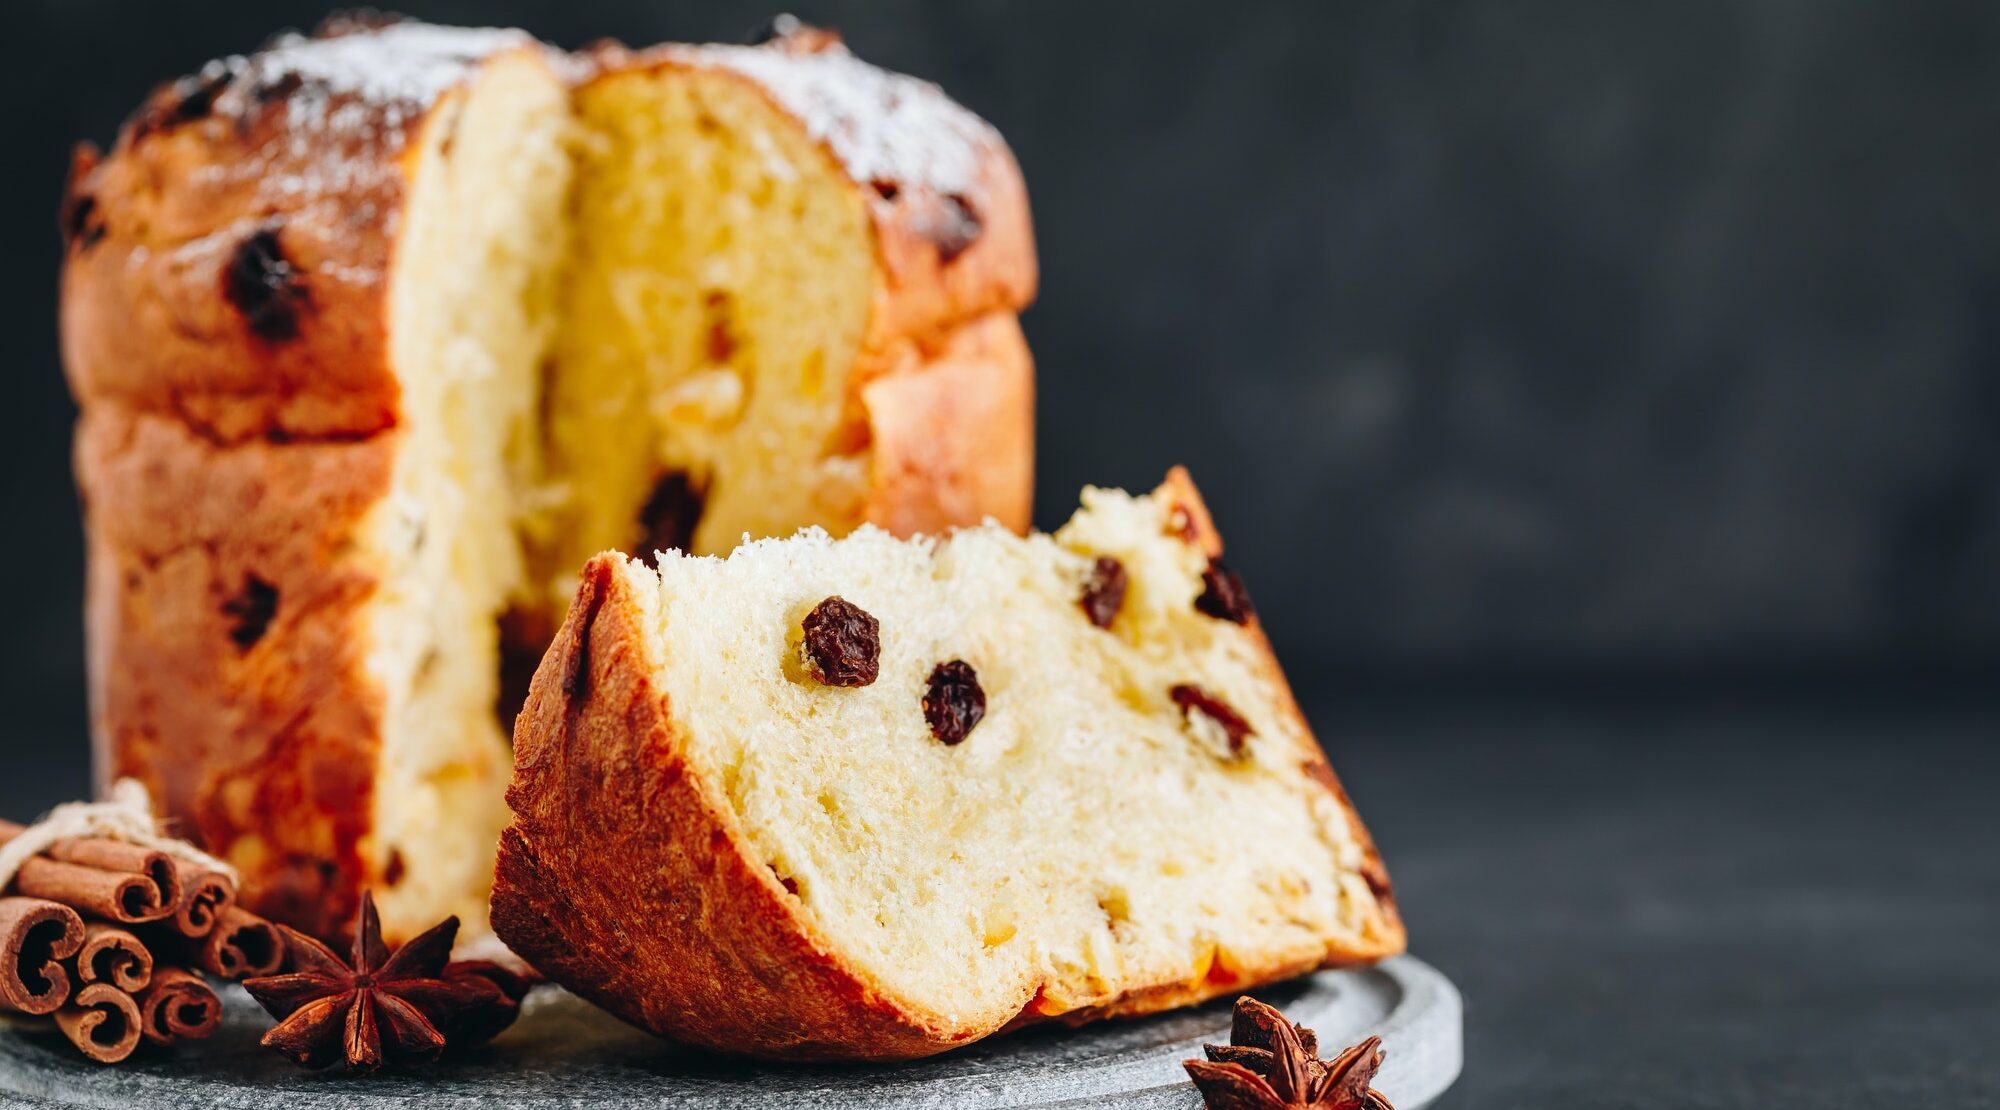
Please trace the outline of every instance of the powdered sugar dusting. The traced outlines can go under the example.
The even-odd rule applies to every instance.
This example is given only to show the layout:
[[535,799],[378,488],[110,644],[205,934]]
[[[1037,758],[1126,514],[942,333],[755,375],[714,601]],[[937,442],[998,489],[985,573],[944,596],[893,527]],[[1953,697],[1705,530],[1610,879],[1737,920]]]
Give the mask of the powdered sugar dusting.
[[[245,71],[253,88],[272,88],[296,78],[300,86],[287,100],[292,123],[310,126],[337,100],[420,113],[443,93],[458,83],[483,59],[499,51],[533,44],[535,40],[519,30],[487,28],[455,28],[405,21],[319,40],[289,33],[249,60]],[[343,121],[328,118],[329,125],[339,126]]]
[[[257,54],[220,59],[202,70],[203,78],[228,80],[217,107],[247,119],[272,100],[282,104],[285,125],[261,158],[214,168],[219,175],[258,177],[260,191],[293,204],[305,197],[349,194],[395,172],[382,158],[359,155],[361,144],[398,146],[443,94],[462,82],[488,57],[508,49],[539,48],[553,70],[574,81],[593,71],[582,59],[571,59],[517,29],[447,27],[415,22],[399,22],[321,38],[288,33]],[[686,64],[726,69],[756,82],[835,154],[852,178],[972,197],[980,191],[980,158],[1004,144],[994,129],[930,82],[886,71],[861,61],[835,41],[810,52],[761,46],[702,45],[662,47],[664,54]]]
[[[415,22],[400,22],[322,38],[287,32],[255,55],[230,57],[208,64],[203,75],[230,73],[234,77],[218,105],[248,115],[267,99],[282,101],[284,122],[278,149],[266,148],[262,165],[231,166],[226,172],[257,174],[264,194],[293,201],[312,195],[337,195],[364,188],[392,171],[381,159],[355,156],[355,143],[376,140],[397,147],[444,93],[466,80],[483,60],[503,50],[540,46],[529,34],[513,29],[447,27]],[[276,165],[292,166],[291,172],[273,172]]]
[[759,82],[788,111],[799,118],[812,136],[827,143],[855,180],[895,182],[924,187],[946,194],[965,194],[978,190],[980,152],[1002,144],[993,127],[946,96],[936,84],[875,67],[858,59],[837,43],[814,53],[789,53],[764,47],[712,45],[680,48],[675,53],[689,62],[729,69]]

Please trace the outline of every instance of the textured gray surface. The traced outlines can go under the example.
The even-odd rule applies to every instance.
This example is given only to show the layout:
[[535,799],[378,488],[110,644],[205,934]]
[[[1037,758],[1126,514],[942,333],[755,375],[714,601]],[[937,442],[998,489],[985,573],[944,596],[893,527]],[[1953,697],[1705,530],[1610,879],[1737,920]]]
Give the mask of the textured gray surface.
[[[797,1107],[937,1108],[1098,1106],[1190,1108],[1199,1104],[1178,1062],[1198,1054],[1201,1041],[1226,1041],[1229,1003],[1078,1030],[1042,1029],[985,1041],[936,1060],[895,1067],[769,1067],[717,1060],[680,1051],[620,1023],[563,992],[548,987],[533,996],[521,1020],[489,1049],[422,1073],[359,1078],[301,1072],[255,1044],[269,1020],[238,991],[230,991],[226,1026],[212,1039],[107,1069],[85,1064],[54,1035],[0,1035],[0,1099],[27,1106],[339,1109],[394,1104],[491,1107],[630,1106],[705,1108],[771,1103]],[[1377,1033],[1384,1037],[1387,1059],[1377,1085],[1405,1110],[1428,1106],[1456,1077],[1460,1063],[1460,1000],[1448,979],[1420,961],[1405,956],[1371,970],[1325,973],[1256,993],[1318,1031],[1329,1050]]]
[[1428,711],[1318,703],[1315,719],[1385,854],[1418,951],[1453,978],[1466,995],[1466,1071],[1435,1110],[1881,1110],[1995,1110],[2000,1100],[2000,830],[2000,702],[1978,705],[1874,701],[1861,690],[1822,691],[1802,706],[1679,695],[1546,707],[1439,697]]

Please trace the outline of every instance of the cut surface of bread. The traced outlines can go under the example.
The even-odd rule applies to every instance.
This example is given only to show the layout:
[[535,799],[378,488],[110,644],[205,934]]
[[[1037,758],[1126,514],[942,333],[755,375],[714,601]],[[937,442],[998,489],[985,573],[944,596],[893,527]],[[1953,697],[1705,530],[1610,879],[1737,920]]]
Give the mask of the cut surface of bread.
[[810,524],[840,535],[869,520],[903,534],[992,519],[1025,528],[1031,479],[1032,369],[1014,314],[1033,296],[1034,262],[1019,174],[997,133],[930,85],[865,65],[827,34],[797,28],[767,45],[559,55],[520,32],[360,21],[213,64],[155,94],[106,157],[83,151],[70,189],[63,305],[64,360],[82,409],[76,458],[89,521],[93,715],[102,777],[139,776],[192,835],[242,868],[254,907],[325,937],[346,928],[361,888],[372,887],[392,939],[456,914],[480,934],[509,758],[506,733],[525,691],[504,673],[507,659],[540,658],[588,556],[601,549],[726,551],[745,535],[783,535]]
[[903,541],[870,527],[839,540],[819,532],[743,545],[725,559],[662,554],[657,570],[615,553],[595,558],[516,729],[515,822],[503,836],[492,911],[499,936],[545,973],[646,1029],[727,1050],[806,1059],[924,1056],[1023,1022],[1154,1011],[1322,966],[1371,960],[1401,950],[1404,937],[1380,860],[1296,707],[1190,485],[1179,471],[1149,497],[1093,488],[1063,530],[1024,538],[992,526]]
[[414,168],[387,286],[390,360],[402,368],[398,444],[389,490],[360,529],[363,550],[377,562],[381,591],[369,611],[370,671],[382,689],[382,748],[372,801],[371,835],[361,850],[397,879],[377,892],[378,911],[400,929],[420,928],[443,911],[480,923],[488,852],[505,814],[500,798],[509,762],[500,706],[501,616],[533,588],[519,526],[547,474],[538,457],[541,369],[557,328],[556,281],[571,237],[561,215],[572,182],[568,93],[538,56],[515,50],[498,56],[425,126],[413,145]]
[[612,73],[579,90],[581,174],[573,206],[580,245],[568,287],[566,319],[552,381],[550,443],[554,462],[575,479],[553,524],[547,578],[573,587],[575,569],[599,549],[632,545],[632,527],[664,473],[682,477],[700,517],[676,522],[690,534],[656,538],[701,553],[730,549],[742,535],[786,534],[804,521],[855,519],[867,476],[860,456],[840,446],[848,381],[869,315],[874,263],[865,203],[830,154],[733,72],[668,66]]

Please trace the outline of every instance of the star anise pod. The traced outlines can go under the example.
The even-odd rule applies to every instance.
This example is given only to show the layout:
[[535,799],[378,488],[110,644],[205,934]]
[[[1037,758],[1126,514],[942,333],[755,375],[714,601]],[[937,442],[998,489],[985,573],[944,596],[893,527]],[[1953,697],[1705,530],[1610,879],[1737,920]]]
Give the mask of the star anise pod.
[[1394,1110],[1386,1097],[1369,1087],[1382,1061],[1379,1037],[1372,1037],[1325,1062],[1317,1058],[1317,1039],[1312,1030],[1292,1024],[1276,1009],[1244,995],[1236,1002],[1229,1045],[1203,1045],[1207,1060],[1187,1060],[1183,1064],[1211,1110]]
[[521,1002],[535,980],[491,961],[458,961],[446,965],[442,979],[464,991],[455,1012],[444,1015],[438,1026],[447,1038],[447,1050],[456,1050],[484,1043],[509,1027],[518,1015]]
[[462,1044],[492,1036],[512,1021],[526,983],[500,969],[481,964],[447,964],[460,922],[450,917],[392,952],[384,942],[371,894],[364,893],[350,961],[346,962],[320,941],[281,925],[289,946],[289,972],[243,981],[244,988],[279,1021],[261,1042],[305,1067],[320,1068],[342,1060],[351,1071],[372,1071],[385,1064],[429,1061],[444,1051],[450,1033]]

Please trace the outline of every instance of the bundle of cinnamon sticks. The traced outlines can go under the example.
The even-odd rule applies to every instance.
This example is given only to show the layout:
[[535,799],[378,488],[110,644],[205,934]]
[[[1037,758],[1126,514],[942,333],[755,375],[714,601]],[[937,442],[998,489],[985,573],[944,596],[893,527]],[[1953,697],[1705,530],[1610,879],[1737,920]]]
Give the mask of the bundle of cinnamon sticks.
[[[222,1021],[222,1003],[203,975],[229,979],[274,974],[286,960],[286,944],[272,924],[236,906],[236,887],[228,877],[156,851],[111,839],[80,838],[60,841],[24,862],[0,899],[0,1014],[47,1016],[70,1042],[92,1060],[110,1064],[129,1057],[142,1042],[160,1045],[211,1035]],[[22,826],[0,820],[0,845],[25,832]]]

